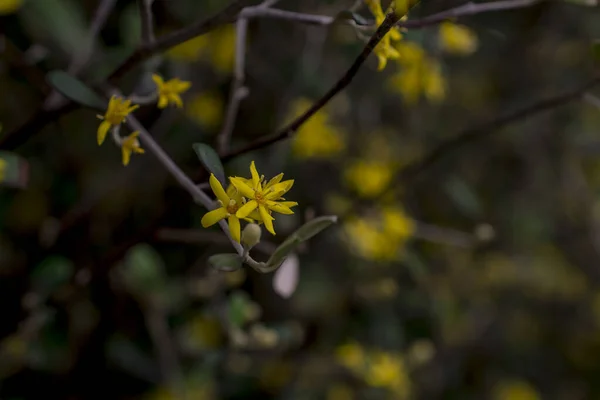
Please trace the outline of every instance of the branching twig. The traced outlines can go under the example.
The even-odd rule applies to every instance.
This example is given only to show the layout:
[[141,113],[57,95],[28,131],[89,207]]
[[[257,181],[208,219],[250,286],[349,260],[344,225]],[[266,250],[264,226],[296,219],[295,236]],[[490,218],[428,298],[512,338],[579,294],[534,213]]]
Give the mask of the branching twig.
[[152,5],[155,0],[138,0],[138,5],[141,21],[141,29],[142,43],[146,46],[150,46],[154,41],[153,16],[152,9]]
[[[160,162],[186,191],[188,191],[195,201],[201,204],[209,210],[214,209],[214,201],[194,184],[194,183],[175,163],[167,154],[158,143],[156,143],[152,137],[138,120],[134,116],[129,116],[127,122],[131,129],[140,133],[139,137],[143,143],[145,148],[155,155]],[[225,221],[221,220],[219,224],[221,228],[227,236],[237,253],[242,255],[243,251],[241,245],[232,239],[227,225]]]

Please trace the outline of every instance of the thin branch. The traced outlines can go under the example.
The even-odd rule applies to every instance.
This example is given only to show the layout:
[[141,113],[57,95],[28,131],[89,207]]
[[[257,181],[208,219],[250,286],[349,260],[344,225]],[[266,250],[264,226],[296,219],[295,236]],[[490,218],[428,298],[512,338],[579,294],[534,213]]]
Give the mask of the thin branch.
[[433,25],[452,19],[465,16],[491,12],[530,7],[536,4],[541,3],[548,0],[505,0],[482,3],[478,3],[470,2],[457,7],[428,16],[421,19],[402,21],[397,24],[398,27],[415,29]]
[[[139,131],[139,137],[143,143],[145,148],[155,155],[156,157],[186,191],[188,191],[195,201],[201,204],[209,210],[214,209],[215,202],[206,194],[201,190],[195,184],[175,163],[162,148],[152,137],[138,120],[134,116],[129,116],[127,120],[129,127],[135,131]],[[232,239],[226,222],[222,220],[218,223],[225,234],[226,234],[237,253],[243,255],[243,250],[241,245]]]
[[308,14],[277,9],[267,8],[260,6],[243,9],[238,18],[269,18],[285,20],[313,25],[320,25],[324,26],[332,24],[336,18],[329,16],[312,14]]
[[141,19],[141,31],[142,41],[143,45],[148,46],[152,44],[155,40],[154,36],[153,21],[152,5],[155,0],[138,0],[138,6]]
[[241,102],[248,94],[248,89],[244,86],[245,78],[245,60],[248,20],[247,18],[239,18],[236,24],[235,66],[233,80],[226,114],[222,130],[217,138],[217,152],[222,153],[227,152],[233,131]]
[[270,145],[290,137],[311,117],[322,108],[329,103],[329,101],[350,84],[360,69],[379,42],[385,36],[398,20],[400,18],[394,13],[389,13],[365,46],[360,54],[343,76],[319,99],[305,112],[281,130],[272,135],[263,137],[235,151],[227,153],[222,155],[222,161],[225,162],[233,158],[245,153],[266,147]]
[[501,115],[455,134],[451,138],[444,141],[436,147],[423,158],[400,171],[400,179],[406,181],[414,178],[422,172],[432,166],[440,160],[462,146],[482,139],[489,136],[498,130],[512,123],[526,119],[530,117],[565,104],[569,102],[580,98],[590,89],[595,86],[600,84],[600,76],[595,76],[580,86],[567,92],[535,102],[528,106]]

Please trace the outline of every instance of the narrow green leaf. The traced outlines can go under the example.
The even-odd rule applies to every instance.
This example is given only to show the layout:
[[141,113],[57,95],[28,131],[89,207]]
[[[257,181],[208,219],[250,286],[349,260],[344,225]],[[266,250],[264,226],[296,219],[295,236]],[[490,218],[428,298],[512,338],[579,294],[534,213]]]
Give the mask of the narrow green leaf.
[[238,328],[242,327],[246,320],[247,310],[250,300],[245,292],[240,291],[236,291],[230,295],[228,307],[228,315],[230,323],[234,326]]
[[21,157],[13,153],[5,151],[0,151],[0,185],[19,188],[25,188],[27,185],[29,177],[29,165],[27,161]]
[[142,243],[135,246],[129,250],[125,257],[125,263],[123,273],[126,281],[133,289],[143,293],[148,293],[157,291],[165,287],[166,281],[165,267],[161,256],[151,246]]
[[216,269],[225,272],[230,272],[238,270],[242,267],[242,259],[238,254],[234,253],[226,253],[222,254],[216,254],[210,257],[209,257],[208,261],[211,266]]
[[271,256],[267,264],[268,269],[281,265],[288,255],[294,251],[300,243],[308,240],[333,224],[337,222],[337,216],[320,216],[309,221],[293,233],[282,243],[278,247]]
[[47,78],[48,83],[65,96],[70,99],[85,106],[99,110],[105,110],[107,102],[100,97],[100,96],[78,79],[63,71],[59,70],[49,71]]
[[32,270],[31,277],[31,281],[33,289],[40,294],[47,295],[51,293],[70,280],[74,273],[75,267],[71,260],[60,256],[50,256],[45,259]]
[[199,159],[207,170],[213,173],[218,180],[224,185],[226,184],[225,177],[224,169],[219,156],[213,148],[203,143],[194,143],[192,147],[196,153]]

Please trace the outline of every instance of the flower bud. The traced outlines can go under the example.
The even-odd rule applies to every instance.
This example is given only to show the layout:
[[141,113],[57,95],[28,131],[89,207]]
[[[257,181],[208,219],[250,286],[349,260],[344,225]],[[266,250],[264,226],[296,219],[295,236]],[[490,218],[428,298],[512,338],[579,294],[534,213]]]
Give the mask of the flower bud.
[[249,249],[256,245],[260,242],[261,234],[261,230],[260,226],[254,223],[249,223],[243,230],[241,236],[241,243]]

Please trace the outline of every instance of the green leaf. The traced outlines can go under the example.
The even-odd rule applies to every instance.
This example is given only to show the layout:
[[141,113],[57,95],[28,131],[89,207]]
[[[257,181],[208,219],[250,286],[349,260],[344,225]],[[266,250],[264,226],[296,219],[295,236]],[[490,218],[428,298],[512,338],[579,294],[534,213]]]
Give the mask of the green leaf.
[[31,32],[34,37],[34,42],[39,42],[59,48],[65,55],[70,56],[78,53],[84,50],[86,46],[89,46],[89,35],[88,24],[82,2],[78,0],[34,0],[32,1],[27,1],[19,12],[19,16],[22,20],[23,24],[27,27],[26,31]]
[[225,272],[230,272],[238,270],[242,267],[242,258],[238,254],[234,253],[226,253],[222,254],[216,254],[210,257],[209,257],[208,261],[211,266],[216,269]]
[[35,291],[43,295],[49,295],[71,279],[75,271],[75,267],[71,260],[60,256],[50,256],[45,259],[32,270],[31,277],[31,283],[34,290]]
[[247,310],[250,303],[250,300],[245,292],[240,291],[236,291],[230,295],[229,303],[228,308],[228,315],[230,323],[234,326],[239,328],[246,322]]
[[482,206],[480,201],[476,194],[468,184],[464,180],[457,177],[453,177],[447,181],[444,188],[448,196],[461,211],[466,215],[472,218],[476,218],[482,215]]
[[146,294],[160,290],[165,287],[166,279],[165,268],[164,263],[161,257],[151,246],[142,243],[135,246],[129,250],[125,257],[125,263],[123,272],[126,282],[135,290],[141,293]]
[[99,95],[78,79],[63,71],[59,70],[49,71],[47,78],[48,83],[65,96],[70,99],[85,106],[99,110],[105,110],[107,101],[103,100]]
[[214,174],[217,179],[224,185],[226,184],[225,177],[224,169],[219,156],[213,148],[203,143],[194,143],[192,146],[198,157],[206,169]]
[[282,243],[276,249],[267,262],[267,268],[274,268],[282,264],[290,253],[291,253],[303,242],[308,240],[333,224],[337,222],[337,216],[320,216],[309,221],[293,233]]
[[5,151],[0,151],[0,185],[19,188],[25,188],[27,185],[29,177],[29,165],[27,161],[21,157],[13,153]]

